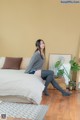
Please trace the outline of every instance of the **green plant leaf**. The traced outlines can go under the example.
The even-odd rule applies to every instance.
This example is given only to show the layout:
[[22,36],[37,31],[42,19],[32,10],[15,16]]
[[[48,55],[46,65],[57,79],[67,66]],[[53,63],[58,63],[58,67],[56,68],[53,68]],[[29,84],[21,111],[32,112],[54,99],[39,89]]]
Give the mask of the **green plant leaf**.
[[60,67],[61,63],[61,61],[57,61],[55,64],[55,68],[56,68]]
[[80,66],[79,65],[76,61],[75,56],[74,58],[70,60],[71,67],[71,71],[72,71],[76,72],[80,70]]
[[[56,68],[58,72],[57,71],[57,76],[63,76],[64,73],[70,80],[71,82],[72,78],[72,72],[76,72],[80,70],[80,65],[77,63],[76,58],[76,57],[73,58],[69,61],[71,62],[69,62],[71,66],[70,73],[68,73],[61,60],[59,60],[55,63],[54,67]],[[60,68],[63,67],[63,69]]]
[[60,69],[62,70],[58,70],[57,76],[63,76],[64,72],[64,69]]

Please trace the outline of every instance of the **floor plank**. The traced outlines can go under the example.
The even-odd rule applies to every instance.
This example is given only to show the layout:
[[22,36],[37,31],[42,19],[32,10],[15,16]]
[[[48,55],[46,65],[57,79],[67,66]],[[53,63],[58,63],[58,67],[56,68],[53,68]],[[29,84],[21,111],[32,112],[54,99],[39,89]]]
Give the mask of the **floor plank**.
[[80,91],[73,91],[71,96],[66,97],[62,96],[62,94],[56,90],[49,90],[50,96],[44,96],[43,94],[43,98],[41,104],[48,105],[49,107],[48,111],[45,117],[45,120],[80,120]]

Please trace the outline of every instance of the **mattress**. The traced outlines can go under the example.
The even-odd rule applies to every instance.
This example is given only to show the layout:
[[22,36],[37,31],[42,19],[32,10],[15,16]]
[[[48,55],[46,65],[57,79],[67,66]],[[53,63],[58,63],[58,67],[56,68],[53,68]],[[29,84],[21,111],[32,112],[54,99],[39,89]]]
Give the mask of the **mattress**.
[[[42,93],[44,89],[44,87],[43,80],[39,77],[35,75],[29,74],[24,73],[24,70],[14,70],[4,69],[0,69],[0,97],[1,95],[0,99],[3,100],[1,99],[7,100],[11,99],[12,101],[12,98],[15,102],[16,100],[16,102],[22,100],[20,99],[24,99],[23,101],[25,102],[26,99],[26,103],[28,99],[29,102],[30,100],[30,104],[32,102],[37,104],[41,104],[40,103],[42,99]],[[15,97],[15,100],[14,99]]]
[[11,96],[7,95],[9,96],[0,96],[0,101],[9,102],[21,103],[32,104],[34,103],[35,104],[37,103],[31,99],[26,97],[15,96]]

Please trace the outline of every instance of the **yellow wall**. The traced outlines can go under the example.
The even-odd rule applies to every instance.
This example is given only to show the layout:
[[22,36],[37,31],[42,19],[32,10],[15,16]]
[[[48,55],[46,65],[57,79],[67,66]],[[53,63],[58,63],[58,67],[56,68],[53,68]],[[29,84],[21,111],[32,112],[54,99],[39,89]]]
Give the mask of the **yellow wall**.
[[80,4],[62,4],[61,5],[60,0],[0,0],[0,56],[31,56],[35,48],[34,44],[37,39],[40,38],[44,40],[46,44],[46,47],[47,57],[49,53],[63,53],[68,54],[68,53],[73,55],[76,56],[78,51],[78,45],[80,38]]

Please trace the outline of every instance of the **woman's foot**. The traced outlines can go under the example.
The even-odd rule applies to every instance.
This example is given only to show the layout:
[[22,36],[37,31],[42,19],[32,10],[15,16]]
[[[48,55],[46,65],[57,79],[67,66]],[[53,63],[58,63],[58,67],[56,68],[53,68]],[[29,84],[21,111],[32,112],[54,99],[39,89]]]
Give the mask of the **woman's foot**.
[[48,91],[44,89],[43,94],[47,96],[49,96],[49,95]]
[[70,93],[65,91],[61,94],[64,96],[70,96],[72,94]]

